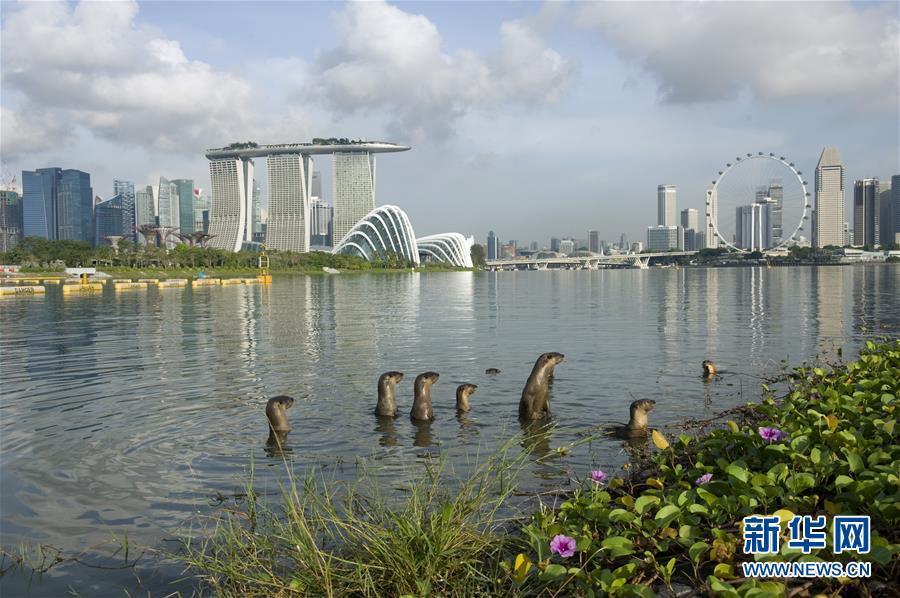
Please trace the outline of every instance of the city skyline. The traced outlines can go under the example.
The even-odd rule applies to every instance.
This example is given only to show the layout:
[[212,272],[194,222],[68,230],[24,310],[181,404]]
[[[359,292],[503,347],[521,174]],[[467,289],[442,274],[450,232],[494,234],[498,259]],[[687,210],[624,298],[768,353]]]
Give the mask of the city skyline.
[[[500,222],[510,238],[541,238],[545,231],[565,231],[582,222],[611,239],[623,232],[638,239],[653,220],[653,206],[646,201],[659,181],[678,185],[679,207],[702,208],[709,179],[730,155],[762,149],[790,155],[804,171],[812,171],[822,146],[835,145],[845,154],[847,180],[891,176],[900,158],[896,136],[883,133],[897,130],[897,4],[805,3],[779,5],[779,19],[772,19],[767,5],[752,3],[631,5],[485,3],[455,6],[440,3],[258,4],[220,3],[215,11],[193,3],[2,4],[2,167],[13,173],[53,164],[92,173],[92,185],[104,199],[112,196],[114,178],[155,185],[160,176],[179,176],[209,187],[203,149],[244,139],[261,143],[335,135],[393,139],[417,148],[397,158],[379,178],[379,203],[402,204],[416,222],[440,222],[481,239]],[[648,10],[683,24],[679,31],[648,32]],[[288,32],[301,13],[304,22],[316,22],[300,50]],[[82,87],[94,77],[123,94]],[[827,65],[816,61],[820,54],[832,57]]]

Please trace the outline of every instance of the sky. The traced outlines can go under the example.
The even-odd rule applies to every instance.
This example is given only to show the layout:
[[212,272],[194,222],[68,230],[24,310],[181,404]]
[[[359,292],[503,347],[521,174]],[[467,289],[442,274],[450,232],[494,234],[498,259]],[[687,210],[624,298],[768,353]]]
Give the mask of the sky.
[[[396,204],[407,212],[418,236],[455,230],[483,241],[490,229],[503,238],[547,245],[550,237],[587,238],[587,230],[599,230],[603,239],[645,240],[647,226],[656,223],[656,187],[662,183],[678,185],[678,209],[701,208],[711,181],[733,156],[762,151],[786,156],[811,177],[823,146],[835,145],[845,161],[849,203],[855,178],[900,174],[900,2],[351,2],[5,2],[0,3],[0,163],[4,180],[25,170],[56,165],[90,172],[94,194],[110,198],[114,178],[155,186],[160,178],[194,178],[196,187],[210,188],[205,149],[249,139],[261,144],[307,141],[313,137],[365,138],[411,145],[412,151],[377,156],[376,204]],[[326,198],[330,199],[331,160],[320,156]],[[256,161],[257,176],[265,188],[264,161]]]

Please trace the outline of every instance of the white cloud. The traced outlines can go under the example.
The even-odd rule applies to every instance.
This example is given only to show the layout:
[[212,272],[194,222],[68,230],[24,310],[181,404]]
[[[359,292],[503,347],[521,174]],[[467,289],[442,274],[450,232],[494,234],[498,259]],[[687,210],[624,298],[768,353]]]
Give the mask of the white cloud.
[[410,14],[383,2],[353,2],[337,15],[337,27],[340,40],[338,47],[319,56],[311,74],[311,81],[321,98],[335,111],[386,111],[389,115],[389,127],[411,141],[449,135],[456,119],[474,109],[508,102],[531,103],[554,102],[573,75],[573,64],[545,45],[535,31],[523,21],[506,22],[501,26],[499,49],[486,57],[465,49],[450,55],[443,50],[443,41],[435,25],[424,16]]
[[574,19],[579,26],[595,29],[627,59],[638,63],[657,80],[662,99],[673,104],[734,98],[746,88],[758,99],[768,101],[818,100],[843,101],[857,109],[898,110],[897,74],[900,70],[900,29],[895,2],[863,7],[845,2],[761,2],[647,3],[601,2],[578,4]]
[[[6,157],[44,148],[19,134],[8,136],[7,120],[40,140],[56,136],[63,122],[66,128],[82,127],[102,139],[171,151],[196,152],[216,142],[224,142],[252,133],[249,121],[253,118],[251,85],[238,76],[215,70],[204,62],[188,60],[178,42],[161,36],[158,32],[135,23],[138,7],[134,2],[83,2],[73,7],[64,3],[32,2],[11,9],[4,20],[2,35],[2,80],[5,91],[15,90],[20,98],[13,113],[8,105],[4,110],[3,152]],[[25,119],[23,115],[39,115],[43,117]]]

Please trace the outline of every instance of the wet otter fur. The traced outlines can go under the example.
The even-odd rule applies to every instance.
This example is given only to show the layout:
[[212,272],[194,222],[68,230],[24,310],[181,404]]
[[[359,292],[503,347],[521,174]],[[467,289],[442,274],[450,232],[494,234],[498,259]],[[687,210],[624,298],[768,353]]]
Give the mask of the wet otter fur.
[[549,386],[556,365],[564,361],[564,355],[557,352],[548,352],[539,356],[523,389],[519,405],[519,420],[535,420],[550,418],[549,399]]
[[269,424],[271,430],[275,432],[288,432],[292,430],[287,417],[286,411],[293,406],[295,400],[291,397],[282,395],[271,398],[267,403],[265,411]]
[[458,386],[456,390],[456,406],[457,412],[466,412],[470,411],[469,397],[474,394],[478,387],[476,384],[465,383]]
[[397,413],[397,408],[395,392],[396,386],[403,378],[404,373],[396,371],[389,371],[382,374],[379,378],[377,387],[378,389],[378,399],[375,411],[376,416],[392,417],[396,417]]
[[612,434],[622,438],[633,438],[645,436],[649,433],[648,418],[648,413],[654,409],[656,401],[649,399],[640,399],[632,402],[630,406],[630,418],[627,425],[619,425],[611,430]]
[[712,361],[707,359],[702,362],[703,374],[704,378],[711,378],[717,375],[717,370],[716,366]]
[[485,370],[485,374],[490,375],[496,375],[501,373],[501,370],[497,368],[488,368]]
[[428,371],[417,376],[414,385],[414,400],[410,415],[411,419],[421,421],[429,421],[434,419],[433,405],[430,396],[430,389],[433,384],[437,382],[439,375],[437,372]]

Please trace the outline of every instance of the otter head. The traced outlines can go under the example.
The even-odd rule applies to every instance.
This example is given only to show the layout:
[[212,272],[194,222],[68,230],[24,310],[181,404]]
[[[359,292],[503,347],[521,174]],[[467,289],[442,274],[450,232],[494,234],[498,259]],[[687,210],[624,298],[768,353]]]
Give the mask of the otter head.
[[286,432],[292,430],[287,418],[286,411],[294,405],[294,398],[287,396],[278,396],[270,399],[267,403],[265,411],[272,431],[279,432]]
[[470,410],[469,397],[477,390],[478,386],[470,383],[465,383],[457,387],[456,396],[457,401],[456,406],[458,411],[466,412]]
[[286,410],[292,407],[295,401],[292,397],[286,396],[278,396],[269,400],[268,404],[281,409]]
[[628,426],[630,430],[639,429],[646,429],[648,422],[648,413],[654,409],[656,401],[650,399],[634,400],[630,406],[630,420]]
[[541,355],[540,359],[544,364],[549,363],[555,366],[556,365],[564,361],[565,356],[563,354],[556,352],[548,352]]
[[439,378],[439,373],[431,371],[420,374],[416,379],[416,386],[418,387],[421,382],[430,386],[437,382]]
[[704,374],[708,376],[716,374],[716,367],[714,363],[710,360],[705,360],[702,362],[702,366]]
[[403,379],[404,375],[402,372],[396,371],[389,371],[382,374],[379,380],[380,382],[396,384],[400,382]]

